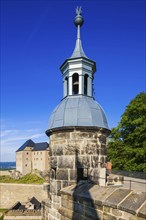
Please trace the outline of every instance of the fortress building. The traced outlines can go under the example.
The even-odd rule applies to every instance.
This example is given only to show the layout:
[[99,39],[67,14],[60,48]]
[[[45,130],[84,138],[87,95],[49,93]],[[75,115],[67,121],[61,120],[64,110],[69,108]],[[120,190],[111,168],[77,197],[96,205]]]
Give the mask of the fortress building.
[[23,175],[27,175],[25,174],[30,173],[34,170],[45,171],[49,169],[49,146],[47,142],[37,143],[35,143],[31,140],[27,140],[16,152],[16,170],[20,172]]
[[105,167],[106,159],[106,139],[110,132],[106,116],[103,109],[95,100],[93,96],[93,81],[96,68],[96,63],[85,55],[82,45],[80,33],[81,27],[84,22],[81,11],[81,7],[77,7],[74,23],[77,28],[77,37],[74,50],[70,58],[66,59],[60,68],[63,79],[63,87],[64,95],[62,100],[54,110],[50,116],[48,129],[46,132],[50,140],[49,146],[50,148],[51,173],[50,184],[50,199],[51,204],[49,213],[51,220],[51,211],[54,207],[53,200],[54,196],[57,196],[59,202],[60,194],[60,190],[64,187],[88,180],[95,182],[99,185],[105,186],[106,178],[106,171]]

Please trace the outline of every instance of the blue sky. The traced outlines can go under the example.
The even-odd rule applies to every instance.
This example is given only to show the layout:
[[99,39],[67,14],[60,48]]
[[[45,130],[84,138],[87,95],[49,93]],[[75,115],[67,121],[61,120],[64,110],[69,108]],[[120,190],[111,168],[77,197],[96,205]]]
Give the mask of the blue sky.
[[44,131],[46,131],[50,114],[63,97],[62,93],[62,76],[59,68],[66,58],[70,57],[74,49],[76,37],[76,28],[73,23],[76,6],[82,6],[83,16],[85,21],[81,31],[81,36],[83,48],[87,56],[95,61],[97,66],[97,70],[94,81],[95,98],[105,110],[110,128],[117,126],[121,116],[124,112],[125,108],[134,97],[142,91],[145,91],[145,0],[139,0],[59,0],[21,0],[17,1],[9,0],[1,0],[1,161],[15,161],[15,151],[27,140],[31,138],[34,142],[49,141]]

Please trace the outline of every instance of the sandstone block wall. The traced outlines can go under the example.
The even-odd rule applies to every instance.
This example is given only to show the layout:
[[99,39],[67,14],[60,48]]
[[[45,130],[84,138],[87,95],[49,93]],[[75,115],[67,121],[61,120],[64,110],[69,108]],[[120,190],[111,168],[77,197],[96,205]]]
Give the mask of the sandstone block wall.
[[138,193],[126,189],[110,187],[101,187],[97,185],[87,184],[83,184],[79,186],[71,186],[61,190],[61,207],[59,211],[61,215],[61,220],[100,220],[141,220],[146,219],[146,193]]
[[28,198],[36,197],[37,200],[41,202],[43,200],[48,198],[48,192],[45,185],[24,184],[20,184],[4,183],[0,183],[0,208],[10,208],[18,201],[22,202],[27,202],[28,200]]
[[102,168],[105,166],[106,158],[106,133],[100,131],[94,130],[86,130],[84,131],[75,129],[71,131],[62,131],[55,133],[50,134],[50,149],[51,171],[51,179],[54,179],[59,182],[60,181],[61,188],[66,186],[68,180],[72,185],[73,181],[78,181],[78,179],[82,179],[86,178],[91,174],[92,170],[96,170],[98,167]]
[[56,131],[51,131],[50,136],[50,160],[51,164],[50,165],[51,169],[50,184],[50,204],[48,216],[49,220],[61,220],[61,215],[58,210],[61,206],[61,202],[60,192],[62,188],[75,184],[80,181],[85,181],[90,178],[94,181],[96,176],[96,181],[100,184],[105,185],[105,179],[106,175],[105,173],[106,151],[106,139],[107,135],[106,129],[87,128],[71,127],[64,130],[61,129]]

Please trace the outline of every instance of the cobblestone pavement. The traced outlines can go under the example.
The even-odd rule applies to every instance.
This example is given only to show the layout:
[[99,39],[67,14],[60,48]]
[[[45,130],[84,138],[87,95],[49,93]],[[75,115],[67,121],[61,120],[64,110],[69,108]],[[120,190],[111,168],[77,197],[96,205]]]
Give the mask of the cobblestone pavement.
[[133,178],[129,177],[125,177],[124,175],[124,183],[123,188],[130,189],[139,192],[146,192],[146,180],[142,179]]

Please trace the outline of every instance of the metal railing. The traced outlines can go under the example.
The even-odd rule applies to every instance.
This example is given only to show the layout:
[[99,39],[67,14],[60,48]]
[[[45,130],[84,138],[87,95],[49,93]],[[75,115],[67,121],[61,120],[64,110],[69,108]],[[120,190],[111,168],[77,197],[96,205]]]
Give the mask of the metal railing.
[[146,172],[142,172],[132,171],[128,171],[116,170],[112,170],[112,174],[115,174],[129,177],[141,179],[146,179]]

